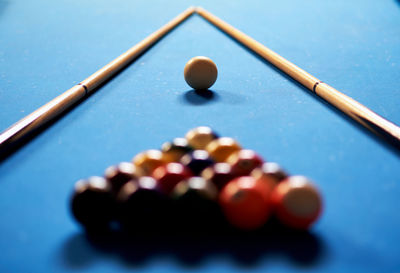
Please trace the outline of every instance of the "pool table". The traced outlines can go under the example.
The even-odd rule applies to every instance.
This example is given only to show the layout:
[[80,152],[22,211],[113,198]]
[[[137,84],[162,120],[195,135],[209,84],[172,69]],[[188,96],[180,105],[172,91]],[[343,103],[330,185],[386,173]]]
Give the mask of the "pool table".
[[[197,15],[193,15],[96,91],[38,133],[0,162],[0,249],[0,272],[126,272],[131,271],[156,272],[204,271],[209,272],[294,272],[307,270],[313,272],[400,272],[400,161],[399,152],[376,137],[299,84],[233,40]],[[190,5],[200,5],[313,75],[353,98],[394,123],[400,124],[400,0],[308,1],[150,1],[49,1],[20,1],[0,0],[0,130],[4,129],[87,77],[157,29]],[[221,135],[233,137],[244,147],[258,151],[267,161],[279,162],[290,174],[302,174],[312,179],[323,195],[324,211],[318,222],[306,233],[213,235],[201,234],[189,238],[164,234],[138,238],[122,246],[115,241],[125,241],[120,238],[94,239],[87,235],[71,215],[69,203],[74,184],[79,179],[102,174],[108,166],[130,160],[135,154],[148,149],[158,149],[164,142],[183,135],[190,129],[202,125],[210,126]],[[203,96],[190,89],[183,79],[183,68],[189,59],[198,55],[210,57],[218,67],[220,75],[208,96]]]

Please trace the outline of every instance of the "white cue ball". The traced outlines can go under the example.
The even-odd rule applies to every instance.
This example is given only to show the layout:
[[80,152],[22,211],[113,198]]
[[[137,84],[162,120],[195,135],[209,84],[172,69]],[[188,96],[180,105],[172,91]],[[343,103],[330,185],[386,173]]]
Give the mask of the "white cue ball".
[[185,66],[184,71],[184,76],[185,80],[189,86],[196,90],[204,90],[210,88],[215,82],[217,78],[218,72],[217,67],[213,61],[209,58],[202,56],[198,56],[189,60]]

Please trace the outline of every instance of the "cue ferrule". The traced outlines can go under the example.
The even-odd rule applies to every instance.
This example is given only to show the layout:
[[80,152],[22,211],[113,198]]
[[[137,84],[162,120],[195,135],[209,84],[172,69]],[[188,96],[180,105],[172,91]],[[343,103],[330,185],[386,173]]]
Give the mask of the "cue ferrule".
[[89,94],[88,93],[88,89],[86,85],[82,83],[80,83],[76,85],[82,86],[85,90],[85,95]]
[[316,94],[316,88],[319,84],[324,83],[322,81],[319,81],[315,82],[315,83],[312,90],[314,94],[315,92]]

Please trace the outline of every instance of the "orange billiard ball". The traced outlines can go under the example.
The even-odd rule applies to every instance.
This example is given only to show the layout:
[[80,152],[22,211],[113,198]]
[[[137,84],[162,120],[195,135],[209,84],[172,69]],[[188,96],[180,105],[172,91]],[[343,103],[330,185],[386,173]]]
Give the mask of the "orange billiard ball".
[[304,176],[291,176],[286,179],[277,185],[274,190],[271,198],[277,218],[284,224],[293,228],[306,229],[316,221],[320,215],[322,210],[322,198],[317,188]]
[[241,229],[252,230],[262,227],[268,219],[271,213],[270,197],[273,189],[270,184],[264,183],[250,176],[243,176],[230,181],[222,190],[219,197],[219,202],[226,218],[232,225]]

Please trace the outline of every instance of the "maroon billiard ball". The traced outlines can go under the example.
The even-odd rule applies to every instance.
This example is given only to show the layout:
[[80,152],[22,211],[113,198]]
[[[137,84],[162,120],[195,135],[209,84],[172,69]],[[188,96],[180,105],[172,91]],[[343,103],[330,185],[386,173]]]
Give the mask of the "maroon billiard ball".
[[227,160],[228,163],[232,165],[232,170],[236,175],[241,176],[248,176],[254,169],[259,167],[262,166],[262,165],[264,161],[257,153],[252,150],[243,149],[238,152],[231,155]]
[[226,163],[217,163],[205,169],[201,174],[202,177],[208,181],[211,181],[216,186],[218,190],[220,190],[230,181],[236,177],[232,170],[232,166],[230,164]]
[[123,185],[129,181],[133,179],[137,179],[139,177],[137,169],[135,165],[129,162],[122,162],[117,165],[108,167],[105,171],[104,177],[109,181],[112,187],[114,192],[118,192]]
[[115,204],[112,194],[111,184],[103,177],[94,176],[84,180],[79,180],[75,185],[75,189],[71,199],[71,210],[73,215],[76,220],[88,229],[93,230],[101,230],[109,228],[109,224],[113,220]]
[[262,166],[255,169],[251,172],[251,176],[256,177],[254,178],[258,179],[262,177],[268,180],[272,180],[273,181],[277,184],[282,181],[286,178],[288,177],[288,175],[285,170],[282,169],[280,165],[274,162],[267,162],[262,165]]
[[157,180],[160,188],[165,194],[169,194],[178,183],[192,176],[192,173],[187,167],[180,163],[169,163],[159,167],[154,170],[152,174],[152,177]]

